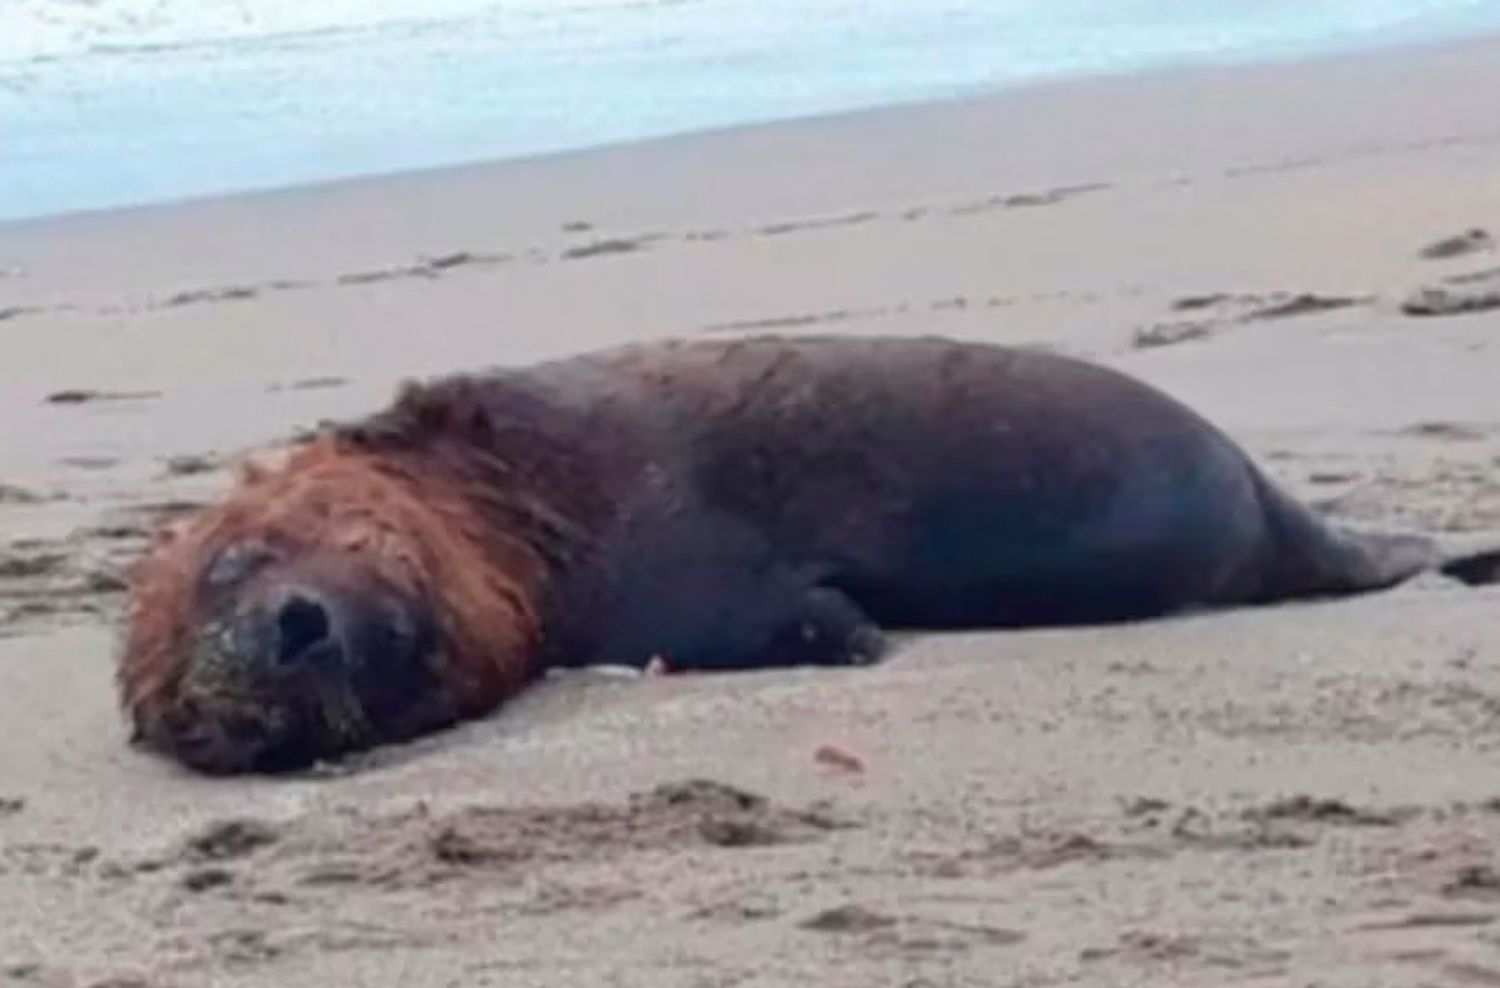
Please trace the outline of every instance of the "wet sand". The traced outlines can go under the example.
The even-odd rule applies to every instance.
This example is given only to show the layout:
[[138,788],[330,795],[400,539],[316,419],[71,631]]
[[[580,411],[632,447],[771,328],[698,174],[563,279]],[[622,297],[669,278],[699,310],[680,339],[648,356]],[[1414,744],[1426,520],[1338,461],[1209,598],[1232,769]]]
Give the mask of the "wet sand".
[[629,679],[582,673],[550,680],[487,721],[299,779],[204,780],[130,749],[113,703],[111,657],[124,571],[156,523],[222,490],[237,456],[321,420],[375,409],[403,376],[535,359],[636,338],[778,332],[927,333],[1053,348],[1103,361],[1161,386],[1221,424],[1291,489],[1343,520],[1431,530],[1452,545],[1500,543],[1500,40],[1298,64],[1160,73],[679,139],[576,155],[0,228],[0,723],[0,985],[265,985],[1325,985],[1500,984],[1500,783],[1500,590],[1433,577],[1354,601],[1256,609],[1115,628],[917,637],[877,669]]

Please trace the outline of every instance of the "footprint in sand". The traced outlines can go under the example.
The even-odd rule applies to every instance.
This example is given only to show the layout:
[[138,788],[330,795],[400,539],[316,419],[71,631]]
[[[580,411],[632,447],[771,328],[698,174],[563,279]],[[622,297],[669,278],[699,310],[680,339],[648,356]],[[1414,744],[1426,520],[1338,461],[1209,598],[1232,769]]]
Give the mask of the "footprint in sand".
[[1322,295],[1314,293],[1299,293],[1295,294],[1275,293],[1263,304],[1257,305],[1241,317],[1241,321],[1272,320],[1317,314],[1371,303],[1374,299],[1369,296],[1354,296]]
[[66,389],[48,394],[44,399],[47,404],[75,406],[101,402],[154,400],[163,396],[161,391],[108,391],[88,389]]
[[798,924],[803,929],[818,932],[845,934],[850,933],[866,933],[895,926],[898,921],[893,917],[878,913],[860,905],[851,903],[821,911]]
[[1469,864],[1456,869],[1449,880],[1442,885],[1441,893],[1444,897],[1471,900],[1491,900],[1500,899],[1500,874],[1493,866],[1486,864]]
[[1428,260],[1445,260],[1494,249],[1495,241],[1488,231],[1481,228],[1473,228],[1459,234],[1440,239],[1422,248],[1419,252],[1419,256]]
[[966,951],[976,946],[1007,947],[1024,942],[1027,938],[1025,932],[982,924],[964,923],[918,917],[897,918],[868,908],[857,903],[850,903],[820,911],[796,925],[804,931],[862,939],[869,947],[906,953],[930,954],[935,951]]
[[21,487],[0,482],[0,505],[14,505],[31,506],[59,499],[57,495],[46,495]]
[[243,301],[255,298],[259,295],[258,289],[251,286],[229,286],[214,288],[182,291],[169,296],[159,307],[170,308],[206,303],[230,301]]
[[224,466],[222,459],[212,454],[183,454],[167,458],[163,464],[165,476],[172,477],[194,476],[209,473]]
[[[1109,189],[1110,185],[1106,183],[1087,183],[1078,185],[1057,187],[1036,192],[997,195],[952,206],[947,209],[948,215],[959,216],[970,215],[996,210],[1023,209],[1058,205],[1073,198]],[[909,219],[920,218],[914,209],[903,217]]]
[[1217,323],[1201,320],[1179,320],[1159,323],[1136,329],[1132,339],[1132,346],[1136,349],[1149,349],[1163,347],[1191,341],[1207,339],[1214,333]]
[[1457,422],[1437,421],[1420,422],[1398,430],[1396,434],[1402,436],[1437,439],[1455,442],[1474,442],[1486,440],[1490,433],[1487,429]]
[[54,575],[60,571],[68,559],[64,554],[50,552],[33,555],[8,555],[0,556],[0,580],[31,580]]
[[357,286],[410,278],[435,279],[450,271],[469,266],[503,264],[513,260],[514,256],[509,253],[489,253],[461,250],[439,254],[419,256],[416,262],[387,268],[350,272],[338,276],[333,283],[339,286]]
[[852,213],[779,222],[760,227],[755,232],[764,236],[778,236],[809,231],[864,224],[881,218],[878,212],[866,210]]
[[654,238],[644,236],[633,238],[610,238],[566,249],[560,254],[563,260],[580,260],[609,255],[635,252],[641,250]]
[[1416,290],[1402,303],[1401,310],[1407,315],[1417,317],[1448,316],[1484,312],[1500,308],[1500,268],[1449,277],[1439,285],[1425,286]]
[[794,809],[714,781],[691,780],[637,793],[622,804],[595,803],[542,806],[475,806],[440,814],[422,806],[396,815],[353,815],[331,833],[314,818],[281,822],[237,818],[218,821],[191,833],[164,856],[145,862],[176,886],[201,894],[234,890],[236,894],[283,893],[288,889],[361,884],[384,888],[429,886],[464,880],[492,883],[498,874],[518,875],[574,863],[696,845],[729,851],[816,842],[859,825],[827,816],[820,808]]
[[1184,296],[1172,301],[1171,312],[1180,314],[1191,313],[1190,317],[1173,319],[1138,328],[1133,335],[1132,345],[1137,349],[1148,349],[1211,338],[1223,329],[1238,325],[1316,315],[1369,304],[1375,300],[1372,296],[1279,291],[1268,293],[1231,293],[1221,292]]

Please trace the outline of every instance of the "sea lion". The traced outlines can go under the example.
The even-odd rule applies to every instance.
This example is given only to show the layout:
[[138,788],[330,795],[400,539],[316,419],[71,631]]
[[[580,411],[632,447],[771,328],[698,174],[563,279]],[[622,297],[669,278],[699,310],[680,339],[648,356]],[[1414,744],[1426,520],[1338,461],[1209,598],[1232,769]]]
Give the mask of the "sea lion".
[[1328,525],[1271,483],[1227,436],[1170,397],[1113,370],[1046,353],[933,339],[757,338],[635,345],[532,366],[408,385],[392,407],[361,422],[327,428],[274,471],[249,477],[149,555],[138,568],[119,670],[122,703],[143,742],[206,772],[283,769],[432,730],[491,710],[549,666],[666,662],[674,671],[868,662],[882,652],[881,628],[993,628],[1123,621],[1190,609],[1352,593],[1390,586],[1436,563],[1434,544],[1418,535],[1361,534]]

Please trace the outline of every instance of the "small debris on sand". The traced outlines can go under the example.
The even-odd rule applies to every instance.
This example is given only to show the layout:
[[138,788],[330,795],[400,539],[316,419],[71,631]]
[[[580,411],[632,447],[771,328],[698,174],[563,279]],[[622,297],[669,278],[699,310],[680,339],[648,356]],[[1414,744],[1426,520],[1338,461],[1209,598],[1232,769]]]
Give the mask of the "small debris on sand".
[[817,749],[814,755],[814,760],[819,764],[841,772],[854,773],[864,773],[865,765],[862,759],[843,748],[832,744],[824,744]]

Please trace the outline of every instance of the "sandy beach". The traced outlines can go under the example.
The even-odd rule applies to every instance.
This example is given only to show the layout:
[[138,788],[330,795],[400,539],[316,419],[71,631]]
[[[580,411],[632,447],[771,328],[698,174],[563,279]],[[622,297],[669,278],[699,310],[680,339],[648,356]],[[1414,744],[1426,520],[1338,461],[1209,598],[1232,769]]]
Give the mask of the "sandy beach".
[[1341,520],[1429,531],[1456,547],[1500,542],[1500,39],[1289,64],[1157,72],[476,167],[0,226],[0,724],[0,984],[148,988],[207,985],[1108,986],[1500,985],[1500,590],[1434,577],[1356,600],[1199,615],[1124,628],[915,637],[875,669],[633,679],[585,673],[550,679],[484,722],[298,778],[206,780],[130,748],[113,699],[112,655],[125,571],[156,524],[222,491],[239,456],[318,423],[379,408],[402,377],[539,359],[632,339],[757,333],[931,334],[1058,349],[1139,375],[1221,424],[1290,489]]

